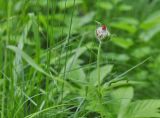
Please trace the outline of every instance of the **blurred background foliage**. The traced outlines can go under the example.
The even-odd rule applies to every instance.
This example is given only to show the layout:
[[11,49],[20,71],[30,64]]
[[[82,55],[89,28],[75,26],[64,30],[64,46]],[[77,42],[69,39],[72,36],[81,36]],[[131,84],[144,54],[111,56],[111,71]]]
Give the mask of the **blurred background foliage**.
[[[68,95],[72,90],[65,87],[64,97],[65,101],[72,99],[81,95],[84,96],[87,84],[97,85],[96,74],[96,66],[98,42],[95,37],[95,30],[97,26],[96,21],[106,24],[112,35],[111,39],[103,41],[101,53],[101,74],[103,82],[104,83],[109,81],[133,67],[147,58],[152,57],[147,61],[126,74],[125,74],[124,78],[130,81],[140,82],[140,84],[134,84],[134,100],[149,99],[153,99],[160,98],[160,54],[159,46],[160,42],[160,0],[74,0],[66,0],[0,0],[0,44],[1,48],[0,52],[1,56],[0,58],[2,74],[6,69],[5,74],[8,78],[5,91],[11,91],[6,94],[10,99],[14,96],[13,102],[12,100],[8,100],[8,107],[12,112],[7,116],[11,118],[13,111],[23,117],[17,109],[21,106],[18,102],[23,103],[22,96],[26,97],[40,94],[45,94],[27,102],[28,110],[24,116],[44,107],[51,106],[54,102],[55,106],[61,99],[60,95],[62,84],[47,79],[47,77],[43,75],[45,72],[52,73],[53,78],[64,78],[75,87],[79,94],[78,96],[75,91],[68,96]],[[16,56],[12,51],[6,49],[5,46],[12,45],[18,47],[7,47],[16,52]],[[87,110],[94,108],[94,106],[88,106]],[[87,117],[95,116],[98,114],[94,113]],[[20,53],[17,49],[22,50],[25,54]],[[91,88],[87,91],[93,91],[92,95],[95,89]],[[6,62],[4,60],[5,54],[7,54]],[[0,85],[3,85],[3,79],[1,79]],[[71,111],[75,111],[72,107]],[[54,112],[59,113],[55,109]],[[80,92],[79,89],[83,89]]]

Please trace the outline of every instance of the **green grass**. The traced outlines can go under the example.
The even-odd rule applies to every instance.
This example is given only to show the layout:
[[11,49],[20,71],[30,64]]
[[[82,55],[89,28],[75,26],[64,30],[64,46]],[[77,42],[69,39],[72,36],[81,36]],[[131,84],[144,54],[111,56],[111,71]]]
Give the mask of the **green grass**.
[[[138,1],[130,0],[76,0],[7,0],[0,0],[0,7],[0,69],[0,110],[1,118],[141,118],[148,117],[146,118],[160,117],[160,92],[159,88],[160,82],[159,66],[160,62],[159,49],[160,27],[160,12],[159,10],[160,4],[159,0],[142,0]],[[110,40],[108,37],[99,43],[95,36],[96,25],[95,20],[105,24],[111,33]]]

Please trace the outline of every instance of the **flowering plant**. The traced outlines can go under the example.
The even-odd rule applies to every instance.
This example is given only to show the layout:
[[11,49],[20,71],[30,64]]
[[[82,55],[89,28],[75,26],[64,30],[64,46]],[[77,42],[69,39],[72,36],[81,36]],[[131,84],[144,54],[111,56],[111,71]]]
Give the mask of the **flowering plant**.
[[110,33],[106,25],[100,25],[102,24],[98,22],[99,25],[97,29],[96,30],[95,35],[96,33],[96,38],[101,42],[104,38],[109,37],[110,37]]

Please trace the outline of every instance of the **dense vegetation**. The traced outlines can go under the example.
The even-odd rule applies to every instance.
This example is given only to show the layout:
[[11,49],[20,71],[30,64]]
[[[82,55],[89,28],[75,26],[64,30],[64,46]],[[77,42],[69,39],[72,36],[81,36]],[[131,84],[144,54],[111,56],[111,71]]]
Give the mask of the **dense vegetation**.
[[[80,118],[149,118],[160,117],[160,65],[160,52],[159,48],[160,42],[160,0],[0,0],[0,72],[0,110],[1,118]],[[97,21],[106,25],[112,36],[103,40],[101,47],[95,36],[95,31],[97,27]]]

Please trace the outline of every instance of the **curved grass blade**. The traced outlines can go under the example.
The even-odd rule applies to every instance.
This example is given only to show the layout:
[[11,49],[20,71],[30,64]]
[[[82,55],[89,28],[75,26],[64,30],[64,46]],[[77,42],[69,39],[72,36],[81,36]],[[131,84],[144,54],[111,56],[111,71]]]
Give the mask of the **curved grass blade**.
[[52,109],[54,109],[58,107],[66,106],[68,104],[60,104],[62,105],[53,106],[42,110],[29,115],[24,118],[32,118],[36,116],[41,113],[48,111]]
[[24,52],[16,47],[14,46],[9,45],[8,47],[7,45],[7,48],[15,52],[16,53],[20,54],[25,61],[35,69],[41,73],[52,79],[56,80],[60,82],[65,83],[70,86],[71,86],[67,81],[63,80],[53,76],[54,75],[49,74],[43,70],[40,66],[35,63],[33,59]]

